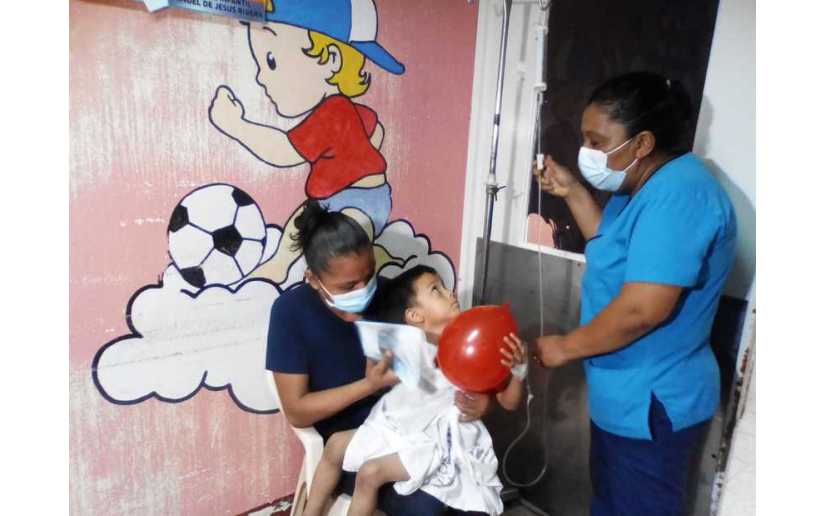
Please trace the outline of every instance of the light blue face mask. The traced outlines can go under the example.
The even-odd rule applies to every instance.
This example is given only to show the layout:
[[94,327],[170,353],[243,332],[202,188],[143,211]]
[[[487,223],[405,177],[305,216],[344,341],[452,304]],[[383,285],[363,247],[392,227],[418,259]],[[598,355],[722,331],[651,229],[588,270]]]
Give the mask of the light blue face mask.
[[355,290],[342,294],[331,294],[318,279],[319,283],[326,294],[330,297],[332,301],[325,299],[325,301],[329,306],[348,313],[360,313],[365,310],[371,301],[377,289],[377,276],[373,276],[367,284],[363,288]]
[[627,171],[637,163],[639,159],[634,159],[632,163],[623,170],[617,171],[609,168],[607,164],[609,155],[619,150],[629,143],[632,139],[632,137],[625,142],[612,150],[606,152],[582,146],[579,153],[578,160],[578,166],[584,178],[596,188],[601,190],[615,192],[619,190],[625,179]]

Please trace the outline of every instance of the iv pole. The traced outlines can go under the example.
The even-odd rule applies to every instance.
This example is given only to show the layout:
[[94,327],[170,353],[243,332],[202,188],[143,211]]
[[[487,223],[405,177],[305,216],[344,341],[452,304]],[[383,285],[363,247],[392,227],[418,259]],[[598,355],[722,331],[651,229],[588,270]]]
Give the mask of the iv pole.
[[[486,300],[486,293],[489,265],[489,251],[492,228],[494,206],[497,199],[498,192],[507,186],[496,183],[496,166],[500,129],[502,93],[509,27],[510,12],[514,0],[503,0],[504,7],[502,17],[501,36],[497,79],[495,108],[493,120],[493,128],[489,172],[485,183],[486,197],[486,206],[483,232],[482,273],[479,304],[484,304]],[[546,12],[549,11],[549,0],[530,0],[529,3],[536,1],[540,9]],[[544,48],[537,50],[543,60]],[[547,21],[545,16],[544,26],[546,27]]]
[[503,82],[509,26],[509,18],[513,0],[503,0],[504,6],[502,18],[501,39],[500,46],[496,92],[496,100],[493,123],[492,147],[491,151],[489,171],[485,185],[486,191],[486,210],[483,233],[482,276],[479,303],[485,304],[489,261],[489,247],[492,228],[493,211],[498,192],[505,187],[497,184],[496,179],[496,166],[500,127],[500,119]]

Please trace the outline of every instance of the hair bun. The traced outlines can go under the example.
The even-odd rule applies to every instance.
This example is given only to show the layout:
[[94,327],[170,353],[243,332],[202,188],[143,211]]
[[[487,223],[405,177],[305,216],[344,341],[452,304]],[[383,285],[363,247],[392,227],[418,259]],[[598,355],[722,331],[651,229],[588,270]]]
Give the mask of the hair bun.
[[329,212],[326,208],[321,206],[316,200],[308,200],[305,204],[302,212],[295,220],[295,225],[298,232],[289,236],[295,241],[296,246],[303,248],[308,243],[318,227],[323,223]]

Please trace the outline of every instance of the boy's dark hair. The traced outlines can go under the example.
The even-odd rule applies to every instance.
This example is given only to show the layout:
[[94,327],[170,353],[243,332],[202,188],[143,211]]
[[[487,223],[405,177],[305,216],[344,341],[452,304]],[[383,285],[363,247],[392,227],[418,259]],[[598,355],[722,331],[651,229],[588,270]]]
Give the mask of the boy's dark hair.
[[340,212],[332,212],[321,206],[315,199],[306,202],[303,212],[294,220],[298,232],[289,235],[293,242],[292,251],[302,250],[308,267],[314,273],[326,271],[331,258],[350,254],[370,249],[372,244],[366,232],[356,221]]
[[405,311],[413,305],[416,293],[414,287],[415,282],[422,276],[427,273],[438,276],[437,272],[431,267],[424,265],[417,265],[403,272],[393,279],[383,282],[379,287],[376,296],[364,314],[365,318],[369,320],[389,323],[406,324]]

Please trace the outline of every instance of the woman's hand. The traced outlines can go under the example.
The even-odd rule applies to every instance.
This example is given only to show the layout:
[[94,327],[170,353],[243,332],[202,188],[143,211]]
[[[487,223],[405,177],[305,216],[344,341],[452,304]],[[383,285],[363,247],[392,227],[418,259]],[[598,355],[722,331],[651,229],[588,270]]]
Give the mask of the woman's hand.
[[537,338],[537,357],[544,367],[559,367],[569,362],[570,360],[565,348],[566,347],[565,336],[561,335],[549,335]]
[[367,359],[365,378],[370,385],[374,392],[399,383],[399,379],[390,367],[392,359],[392,352],[386,351],[380,361],[376,362],[370,359]]
[[459,422],[471,422],[479,419],[489,411],[491,398],[490,394],[478,393],[468,393],[457,391],[455,397],[455,406],[460,410]]
[[526,376],[527,369],[526,364],[526,349],[522,342],[516,334],[512,333],[504,337],[504,343],[506,347],[499,348],[503,358],[500,363],[510,369],[514,377],[523,380]]
[[550,156],[546,156],[544,161],[542,170],[538,168],[537,164],[534,165],[533,173],[536,177],[542,190],[548,193],[565,199],[575,188],[581,186],[569,169],[557,163]]

